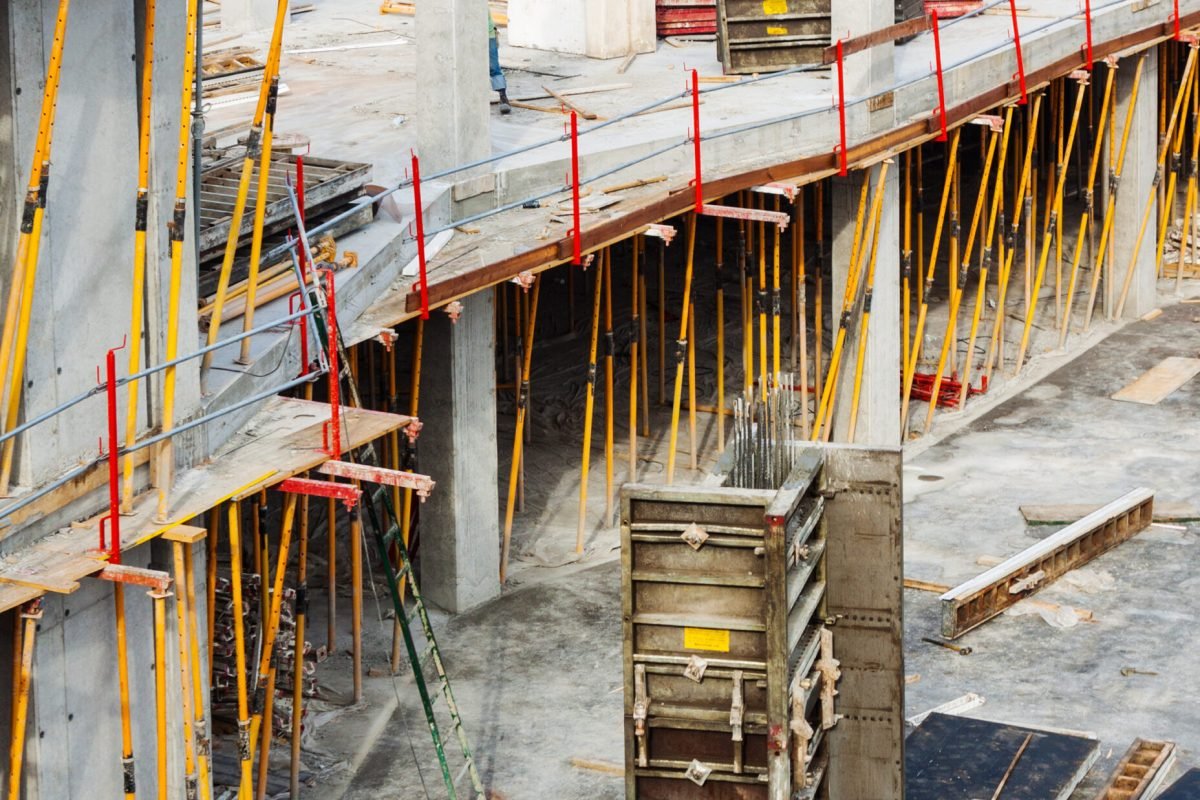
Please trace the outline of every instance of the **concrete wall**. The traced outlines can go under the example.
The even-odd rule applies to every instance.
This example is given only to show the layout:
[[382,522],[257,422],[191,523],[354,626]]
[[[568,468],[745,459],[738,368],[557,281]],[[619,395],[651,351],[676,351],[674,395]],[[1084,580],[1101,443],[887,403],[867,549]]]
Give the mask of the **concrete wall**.
[[[121,743],[112,583],[97,579],[84,579],[75,594],[47,596],[37,632],[22,784],[26,800],[52,800],[81,797],[120,797],[122,784]],[[157,792],[153,603],[143,588],[130,586],[125,593],[134,754],[138,797],[154,797]],[[182,797],[184,773],[178,643],[173,596],[166,601],[166,634],[169,744],[168,755],[169,790],[172,797]],[[124,564],[170,570],[170,542],[157,542],[125,553]],[[204,598],[205,548],[203,542],[194,546],[198,601]],[[4,741],[8,741],[11,692],[7,685],[0,695],[0,717],[3,721]],[[5,620],[3,650],[6,664],[11,663],[11,629]],[[207,624],[203,610],[198,616],[199,638],[207,641]],[[201,646],[201,671],[207,674],[207,651]]]
[[[103,363],[106,348],[120,345],[129,328],[138,125],[138,48],[143,23],[134,3],[72,3],[68,25],[52,155],[53,167],[30,330],[26,374],[24,415],[39,414],[96,384],[96,365]],[[57,4],[54,0],[21,0],[4,8],[5,48],[3,98],[0,102],[0,219],[6,231],[14,231],[31,160]],[[156,37],[153,156],[149,293],[167,281],[166,223],[172,201],[182,67],[183,7],[158,4]],[[103,400],[91,400],[31,432],[19,455],[18,476],[21,483],[42,483],[95,453],[105,414]],[[198,404],[198,385],[181,370],[178,405],[184,415]],[[0,276],[6,293],[11,279],[13,237],[4,235]],[[152,351],[161,351],[161,324],[148,339]],[[151,296],[149,322],[153,323],[164,302]],[[194,289],[184,292],[183,309],[194,308]],[[118,354],[119,373],[126,372],[128,352]],[[194,277],[193,260],[185,259],[184,275]],[[195,329],[186,313],[180,330]]]
[[583,55],[602,59],[623,57],[631,53],[652,53],[656,47],[655,8],[653,0],[562,0],[553,4],[540,0],[510,0],[508,8],[509,20],[508,41],[510,45]]

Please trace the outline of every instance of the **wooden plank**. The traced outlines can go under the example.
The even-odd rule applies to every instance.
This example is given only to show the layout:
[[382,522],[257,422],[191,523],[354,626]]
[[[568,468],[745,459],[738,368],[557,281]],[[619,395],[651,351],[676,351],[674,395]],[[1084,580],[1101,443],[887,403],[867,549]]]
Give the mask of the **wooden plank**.
[[581,117],[586,120],[594,120],[598,117],[596,114],[587,110],[561,93],[544,85],[543,90],[547,92],[553,99],[558,100],[562,105],[575,111]]
[[1062,575],[1125,541],[1151,523],[1154,493],[1149,489],[1139,487],[1089,515],[942,595],[942,634],[947,638],[956,638],[993,617]]
[[1176,748],[1174,742],[1146,740],[1139,738],[1134,741],[1118,763],[1106,784],[1096,796],[1096,800],[1148,800],[1164,782],[1175,757]]
[[161,537],[169,541],[178,542],[186,544],[194,544],[204,540],[208,534],[206,528],[184,525],[180,525],[164,533]]
[[[121,519],[123,551],[184,525],[237,492],[269,488],[294,475],[314,469],[330,457],[321,449],[323,423],[331,417],[329,404],[282,397],[269,399],[244,428],[213,455],[211,461],[180,473],[170,494],[168,523],[156,523],[157,495],[151,490],[135,498],[133,513]],[[98,524],[107,511],[49,537],[31,547],[11,554],[0,571],[13,580],[0,580],[0,613],[47,591],[66,591],[69,584],[97,572],[106,565],[94,552],[98,544]],[[343,444],[346,452],[410,424],[410,417],[343,406]],[[15,585],[19,590],[5,590]]]
[[[1055,524],[1067,525],[1075,522],[1099,509],[1103,504],[1092,503],[1090,504],[1036,504],[1023,505],[1018,508],[1028,525]],[[1189,503],[1155,500],[1152,518],[1153,522],[1183,522],[1200,520],[1200,509]]]
[[[844,57],[869,49],[881,44],[916,35],[931,28],[931,20],[929,16],[925,15],[919,17],[882,28],[861,36],[843,40],[842,47]],[[823,52],[823,64],[831,64],[837,62],[837,49],[836,44],[826,48]]]
[[1151,405],[1155,405],[1180,388],[1200,372],[1200,358],[1192,358],[1173,356],[1165,359],[1110,397],[1115,400]]

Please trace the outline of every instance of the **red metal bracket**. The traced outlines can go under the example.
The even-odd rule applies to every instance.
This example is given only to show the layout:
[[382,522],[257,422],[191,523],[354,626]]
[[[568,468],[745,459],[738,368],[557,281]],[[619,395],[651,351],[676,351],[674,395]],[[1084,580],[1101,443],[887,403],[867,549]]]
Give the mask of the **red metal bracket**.
[[843,40],[839,39],[836,45],[837,53],[838,95],[838,103],[840,138],[840,145],[834,149],[838,157],[839,175],[844,177],[848,174],[847,159],[847,143],[845,105],[844,70],[844,51]]
[[117,416],[117,391],[115,353],[125,348],[128,339],[123,338],[122,345],[107,350],[106,361],[106,378],[107,422],[109,443],[107,457],[109,469],[109,514],[107,519],[110,525],[108,544],[106,548],[105,527],[103,518],[99,527],[99,550],[108,552],[108,560],[119,565],[121,554],[120,519],[120,485],[119,450]]
[[1176,41],[1180,41],[1182,39],[1181,32],[1181,26],[1179,6],[1179,0],[1174,0],[1173,24],[1174,28],[1174,37]]
[[352,484],[293,477],[286,479],[279,484],[279,490],[284,492],[329,498],[343,501],[348,509],[354,508],[361,499],[362,490]]
[[429,318],[428,283],[427,278],[427,268],[423,219],[423,207],[421,196],[419,165],[419,158],[413,151],[411,157],[412,162],[414,202],[415,210],[416,236],[418,252],[419,272],[419,287],[421,303],[421,319],[425,320]]
[[1093,24],[1091,6],[1091,0],[1084,0],[1085,14],[1086,41],[1085,46],[1085,62],[1087,71],[1092,72],[1094,64],[1093,41]]
[[931,14],[936,63],[936,69],[939,103],[940,125],[941,132],[937,140],[941,142],[947,141],[947,117],[945,97],[942,58],[940,43],[940,36],[938,12],[934,9]]
[[758,193],[767,194],[780,195],[786,197],[789,202],[794,202],[796,196],[800,193],[801,187],[796,184],[781,182],[772,182],[754,186],[750,190]]
[[572,263],[579,266],[582,262],[581,245],[581,219],[580,196],[579,160],[578,151],[578,132],[577,111],[571,110],[570,117],[571,159],[572,165],[572,203],[573,225],[572,235],[573,256]]
[[[323,474],[358,481],[362,481],[414,490],[423,502],[430,494],[437,484],[429,476],[380,467],[334,460],[325,462],[316,469]],[[347,484],[334,484],[340,486]]]
[[701,142],[698,78],[698,70],[692,69],[692,84],[691,88],[693,117],[693,142],[695,169],[695,212],[700,214],[704,203],[703,196],[702,173]]
[[95,575],[101,579],[131,585],[144,586],[161,593],[168,591],[173,580],[167,573],[157,570],[145,569],[111,562]]
[[661,239],[665,246],[669,246],[673,240],[677,232],[674,226],[663,224],[648,224],[641,232],[647,236]]
[[336,287],[333,270],[324,269],[320,271],[325,276],[328,288],[327,295],[327,334],[329,349],[328,369],[329,401],[331,408],[331,419],[322,425],[323,451],[335,457],[340,456],[341,452],[340,421],[340,368],[338,360],[338,335],[336,313]]
[[1009,0],[1017,65],[1020,90],[1020,97],[1018,104],[1023,105],[1027,103],[1027,91],[1023,57],[1020,40],[1020,35],[1015,0]]

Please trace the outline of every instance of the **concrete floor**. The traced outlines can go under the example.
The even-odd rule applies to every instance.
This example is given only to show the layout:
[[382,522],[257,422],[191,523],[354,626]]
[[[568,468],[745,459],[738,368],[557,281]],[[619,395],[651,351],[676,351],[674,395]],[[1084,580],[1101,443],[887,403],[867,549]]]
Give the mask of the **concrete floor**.
[[[1200,504],[1200,433],[1189,422],[1200,396],[1200,384],[1192,382],[1154,407],[1112,401],[1108,396],[1168,355],[1195,355],[1200,349],[1200,308],[1179,303],[1156,319],[1128,324],[1064,365],[979,414],[942,416],[935,430],[941,441],[910,457],[906,466],[906,575],[951,585],[979,573],[979,556],[1009,556],[1056,530],[1055,526],[1026,527],[1017,506],[1033,503],[1104,502],[1140,485],[1154,488],[1160,500]],[[1166,738],[1179,744],[1177,773],[1200,762],[1200,725],[1193,714],[1200,695],[1191,679],[1198,652],[1185,635],[1200,613],[1200,582],[1191,566],[1200,531],[1155,527],[1076,572],[1073,587],[1065,579],[1041,593],[1039,599],[1093,611],[1095,622],[1057,629],[1035,616],[1000,616],[963,638],[976,651],[967,658],[920,642],[940,630],[937,595],[906,591],[906,674],[921,676],[907,690],[910,715],[971,691],[984,695],[987,704],[968,713],[985,719],[1093,732],[1101,739],[1101,759],[1076,799],[1097,787],[1134,737]],[[484,780],[500,797],[620,798],[623,791],[619,776],[572,766],[571,758],[622,763],[619,574],[607,529],[599,529],[586,564],[523,566],[502,598],[469,614],[434,621]],[[347,761],[351,768],[334,774],[320,791],[351,798],[440,796],[440,781],[410,676],[366,678],[366,709],[341,715],[317,730],[312,746]],[[574,516],[576,483],[565,480],[539,519]],[[382,667],[391,625],[367,622],[368,666]],[[322,670],[332,686],[346,679],[346,669]],[[1123,666],[1158,673],[1122,677]],[[568,534],[563,525],[551,525],[554,540]]]

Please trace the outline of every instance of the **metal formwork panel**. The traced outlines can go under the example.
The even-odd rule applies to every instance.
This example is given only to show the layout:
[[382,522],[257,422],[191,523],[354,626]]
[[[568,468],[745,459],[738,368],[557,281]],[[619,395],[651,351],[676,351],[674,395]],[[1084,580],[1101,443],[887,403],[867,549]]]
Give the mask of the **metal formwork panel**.
[[718,46],[719,56],[726,73],[745,74],[776,71],[793,67],[822,64],[824,50],[831,42],[831,0],[718,0]]

